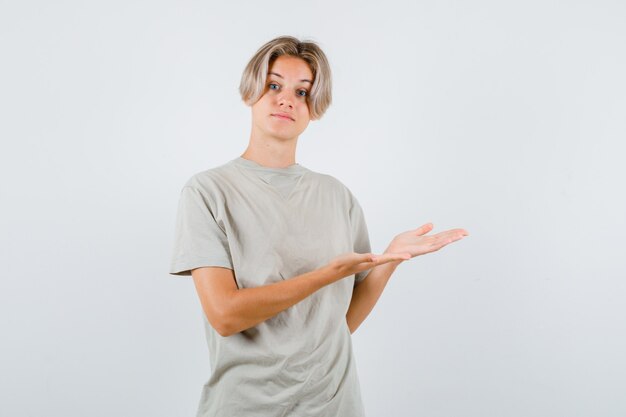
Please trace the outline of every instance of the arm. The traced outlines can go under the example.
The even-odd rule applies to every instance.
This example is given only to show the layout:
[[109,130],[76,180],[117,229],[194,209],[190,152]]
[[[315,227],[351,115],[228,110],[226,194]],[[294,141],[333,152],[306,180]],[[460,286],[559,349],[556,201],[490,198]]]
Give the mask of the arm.
[[354,333],[356,330],[373,309],[391,276],[400,262],[396,261],[374,267],[368,274],[365,279],[355,286],[349,308],[346,317],[350,333]]
[[385,263],[407,258],[393,254],[376,255],[376,260],[372,262],[372,254],[349,253],[339,256],[323,267],[280,282],[258,287],[238,289],[232,269],[217,267],[202,267],[191,270],[196,289],[204,312],[208,320],[220,335],[228,336],[254,326],[272,317],[302,300],[319,289],[340,279]]
[[[351,334],[355,331],[370,313],[376,304],[395,269],[403,260],[399,260],[377,266],[371,270],[364,280],[355,286],[351,302],[346,317]],[[418,228],[401,233],[394,238],[383,254],[409,254],[410,258],[439,250],[443,247],[468,235],[467,231],[463,229],[453,229],[433,235],[426,235],[433,227],[432,223],[428,223]]]

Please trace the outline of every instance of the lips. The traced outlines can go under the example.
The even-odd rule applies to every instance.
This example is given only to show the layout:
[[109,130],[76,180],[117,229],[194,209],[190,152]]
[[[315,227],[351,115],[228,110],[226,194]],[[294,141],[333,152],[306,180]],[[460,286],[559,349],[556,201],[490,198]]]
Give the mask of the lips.
[[295,121],[291,116],[285,113],[275,113],[270,115],[281,119]]

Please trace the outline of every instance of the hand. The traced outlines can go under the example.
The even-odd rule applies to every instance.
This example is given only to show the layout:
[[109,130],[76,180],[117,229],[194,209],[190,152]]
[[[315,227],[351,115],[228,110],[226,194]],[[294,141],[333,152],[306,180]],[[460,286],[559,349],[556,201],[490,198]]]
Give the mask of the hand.
[[435,234],[426,236],[426,233],[430,232],[433,228],[433,223],[427,223],[416,229],[404,232],[396,236],[389,245],[385,253],[406,253],[410,254],[411,258],[417,256],[436,251],[449,244],[469,235],[467,231],[463,229],[453,229]]
[[370,253],[361,254],[357,253],[346,253],[333,258],[328,265],[333,271],[337,273],[343,278],[372,268],[376,266],[390,262],[394,262],[407,260],[411,258],[410,254],[406,253],[390,253],[389,252],[379,255],[377,255]]

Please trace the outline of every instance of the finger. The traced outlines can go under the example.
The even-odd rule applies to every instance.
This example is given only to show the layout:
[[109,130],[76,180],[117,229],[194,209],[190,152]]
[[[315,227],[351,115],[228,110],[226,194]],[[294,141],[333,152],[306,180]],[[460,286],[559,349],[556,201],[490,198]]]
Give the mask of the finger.
[[435,239],[431,242],[431,247],[434,251],[438,250],[447,245],[463,238],[465,236],[458,232],[449,231],[447,232],[443,232],[437,235],[434,235]]
[[467,232],[467,230],[460,228],[456,228],[458,229],[454,229],[450,231],[453,232],[456,234],[460,235],[461,237],[468,236],[469,236],[469,232]]
[[427,223],[414,230],[414,233],[419,236],[427,233],[432,230],[434,226],[431,222]]
[[459,240],[465,237],[465,236],[469,236],[469,234],[466,230],[462,229],[455,229],[451,232],[453,232],[453,237],[454,241]]
[[359,261],[362,262],[375,262],[376,255],[375,255],[372,253],[367,253],[363,254],[359,254]]
[[372,262],[379,263],[385,263],[387,262],[400,260],[402,261],[406,260],[411,259],[411,254],[409,253],[384,253],[386,254],[378,255],[374,256],[374,261]]
[[411,258],[411,254],[409,253],[404,252],[402,253],[387,253],[378,258],[380,261],[380,259],[389,260],[406,260]]
[[460,239],[468,235],[466,231],[462,229],[453,229],[455,230],[450,230],[439,233],[435,235],[431,235],[435,237],[437,241],[441,239],[455,241]]
[[452,229],[447,231],[447,232],[452,233],[458,235],[464,236],[468,236],[469,234],[466,230],[461,228],[456,228],[458,229]]

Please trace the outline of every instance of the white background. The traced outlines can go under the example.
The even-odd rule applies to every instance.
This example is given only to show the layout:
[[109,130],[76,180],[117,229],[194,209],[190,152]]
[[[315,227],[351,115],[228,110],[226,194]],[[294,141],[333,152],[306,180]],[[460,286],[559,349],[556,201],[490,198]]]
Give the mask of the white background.
[[248,146],[251,110],[242,103],[237,90],[242,70],[259,46],[276,36],[287,34],[316,41],[327,53],[333,70],[334,102],[322,120],[311,123],[299,140],[297,163],[337,177],[351,189],[364,207],[374,252],[381,252],[395,234],[432,221],[436,231],[463,226],[472,235],[436,253],[411,260],[398,268],[371,315],[352,337],[368,416],[493,417],[626,415],[626,295],[624,157],[626,133],[626,4],[620,1],[269,2],[147,1],[4,1],[0,3],[0,138],[2,277],[0,283],[0,416],[193,416],[209,369],[200,307],[191,279],[168,275],[176,207],[181,186],[193,174],[234,159]]

